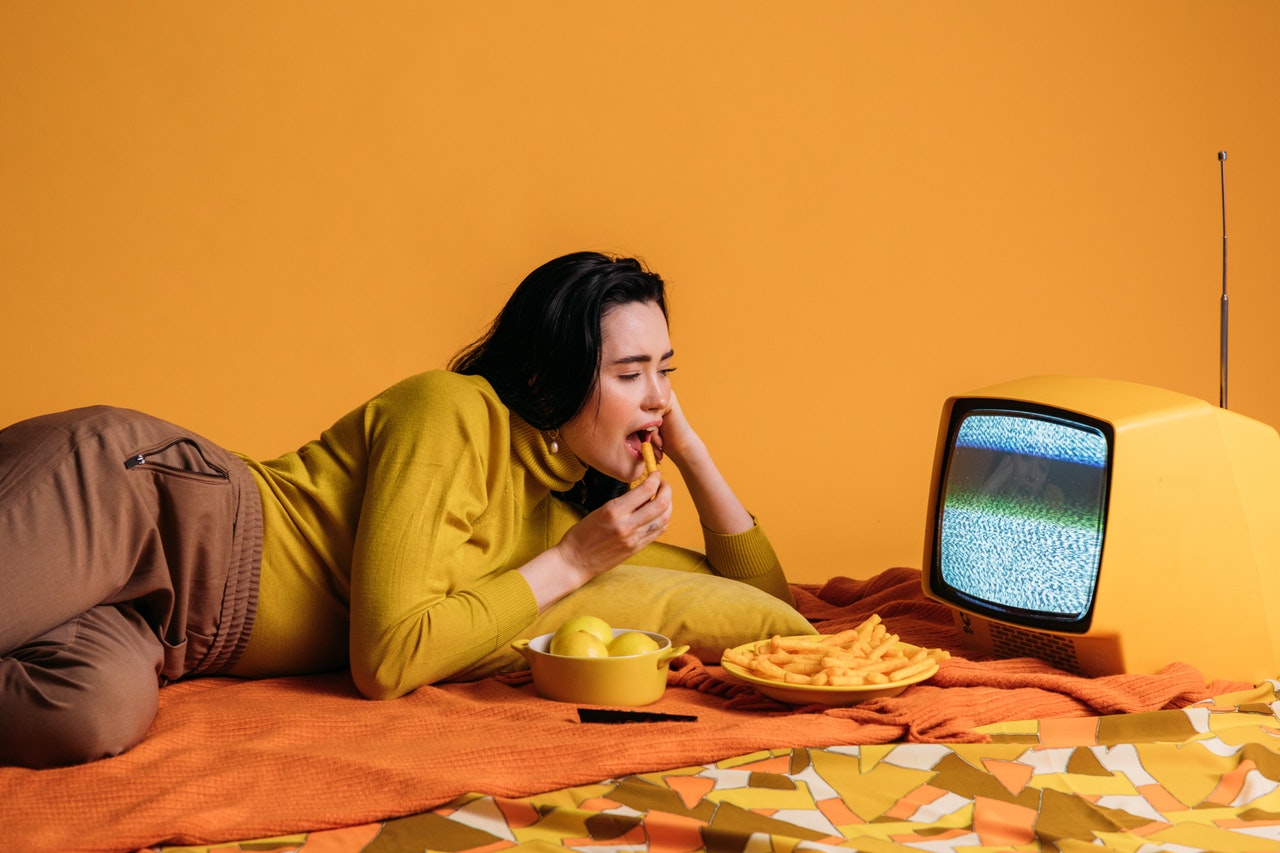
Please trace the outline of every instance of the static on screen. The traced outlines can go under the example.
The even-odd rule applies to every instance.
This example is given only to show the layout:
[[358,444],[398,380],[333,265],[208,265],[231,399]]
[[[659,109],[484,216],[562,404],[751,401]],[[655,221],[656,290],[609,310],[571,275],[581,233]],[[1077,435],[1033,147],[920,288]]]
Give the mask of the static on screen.
[[1070,619],[1088,614],[1096,587],[1105,523],[1107,440],[1098,428],[1035,415],[974,411],[967,414],[958,427],[948,461],[939,538],[942,582],[967,596],[1004,609]]

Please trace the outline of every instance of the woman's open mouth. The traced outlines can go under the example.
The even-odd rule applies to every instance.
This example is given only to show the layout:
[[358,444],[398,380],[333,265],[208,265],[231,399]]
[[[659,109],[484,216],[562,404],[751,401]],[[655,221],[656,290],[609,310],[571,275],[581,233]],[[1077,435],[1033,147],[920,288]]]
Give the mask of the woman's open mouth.
[[[656,428],[646,428],[632,433],[627,436],[625,443],[631,455],[637,459],[641,459],[641,444],[645,442],[652,442],[652,438],[657,432]],[[662,458],[662,453],[657,444],[653,444],[653,449],[655,454],[655,458],[659,460]]]

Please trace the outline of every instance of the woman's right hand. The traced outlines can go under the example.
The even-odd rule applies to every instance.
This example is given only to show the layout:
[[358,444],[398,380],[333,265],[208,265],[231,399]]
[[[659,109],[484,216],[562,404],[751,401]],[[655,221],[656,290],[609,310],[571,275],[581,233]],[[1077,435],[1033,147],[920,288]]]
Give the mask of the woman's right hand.
[[671,520],[672,497],[671,484],[664,482],[661,474],[650,474],[640,485],[591,512],[566,531],[556,546],[547,549],[518,569],[527,581],[541,612],[597,575],[619,565],[666,532]]
[[634,489],[606,503],[573,525],[556,545],[541,553],[518,569],[530,586],[540,611],[595,577],[617,566],[662,535],[669,525],[672,509],[672,489],[659,475],[649,477]]
[[670,523],[673,505],[671,486],[662,479],[659,472],[647,477],[641,484],[594,510],[568,530],[556,547],[567,564],[584,573],[588,579],[617,566],[665,533]]

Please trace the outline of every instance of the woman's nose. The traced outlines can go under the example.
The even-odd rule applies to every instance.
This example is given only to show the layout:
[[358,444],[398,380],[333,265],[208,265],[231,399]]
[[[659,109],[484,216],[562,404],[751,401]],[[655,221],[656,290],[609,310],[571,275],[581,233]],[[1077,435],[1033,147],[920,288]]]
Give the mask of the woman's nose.
[[646,408],[654,410],[664,410],[668,407],[669,393],[669,386],[660,378],[656,378],[650,381],[645,401]]

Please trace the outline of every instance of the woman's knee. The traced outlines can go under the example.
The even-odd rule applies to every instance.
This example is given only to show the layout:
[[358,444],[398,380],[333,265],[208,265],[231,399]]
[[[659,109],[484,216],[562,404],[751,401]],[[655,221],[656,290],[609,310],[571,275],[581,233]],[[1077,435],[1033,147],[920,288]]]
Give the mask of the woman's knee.
[[0,765],[40,768],[76,765],[120,754],[137,744],[143,737],[154,718],[158,702],[155,696],[132,694],[124,697],[82,692],[74,703],[29,704],[11,713],[7,706],[2,710],[7,724],[0,736]]
[[159,704],[157,672],[162,658],[160,643],[133,611],[100,606],[0,659],[0,715],[7,723],[0,732],[0,765],[51,767],[78,764],[116,755],[138,744],[154,719]]

